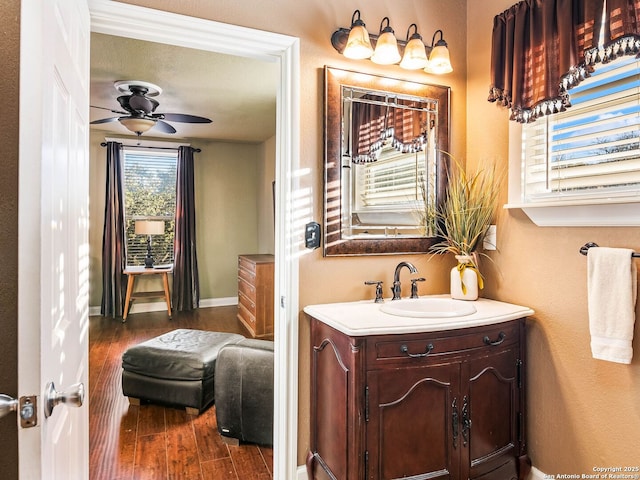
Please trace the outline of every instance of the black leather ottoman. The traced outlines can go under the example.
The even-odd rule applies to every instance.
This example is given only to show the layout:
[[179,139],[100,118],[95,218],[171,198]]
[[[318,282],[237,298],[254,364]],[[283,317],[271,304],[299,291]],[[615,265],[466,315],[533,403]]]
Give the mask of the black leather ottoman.
[[139,404],[141,400],[172,406],[185,407],[188,414],[197,414],[214,402],[214,379],[216,359],[221,348],[228,344],[236,343],[244,339],[243,335],[187,329],[177,329],[129,348],[122,356],[122,384],[123,394],[129,397],[131,404]]
[[217,428],[223,439],[229,443],[239,443],[240,441],[265,445],[273,445],[274,389],[274,345],[272,341],[253,339],[245,339],[232,345],[228,344],[221,348],[216,363],[215,379]]

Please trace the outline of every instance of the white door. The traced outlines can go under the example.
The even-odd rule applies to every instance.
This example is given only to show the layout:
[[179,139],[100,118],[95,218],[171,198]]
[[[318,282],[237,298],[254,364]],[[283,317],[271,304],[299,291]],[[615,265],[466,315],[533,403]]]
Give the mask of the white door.
[[[19,429],[19,446],[20,478],[29,479],[88,479],[88,400],[78,409],[82,388],[73,384],[88,386],[88,171],[88,107],[90,19],[86,0],[22,0],[21,8],[19,209],[18,388],[20,396],[37,395],[37,427]],[[57,390],[73,393],[46,416],[47,385],[50,381]]]

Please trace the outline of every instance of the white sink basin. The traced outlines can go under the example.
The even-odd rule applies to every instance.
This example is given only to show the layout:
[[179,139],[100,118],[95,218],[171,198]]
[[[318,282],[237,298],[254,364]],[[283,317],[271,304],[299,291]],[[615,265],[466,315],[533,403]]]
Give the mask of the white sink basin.
[[452,299],[448,298],[434,297],[424,298],[405,299],[389,301],[380,307],[380,311],[393,315],[407,317],[438,318],[442,318],[463,317],[477,312],[476,308],[472,302]]

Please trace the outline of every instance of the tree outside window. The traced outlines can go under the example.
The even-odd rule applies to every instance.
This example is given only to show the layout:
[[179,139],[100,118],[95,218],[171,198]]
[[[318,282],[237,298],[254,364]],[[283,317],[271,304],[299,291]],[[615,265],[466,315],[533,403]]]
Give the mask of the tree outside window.
[[144,265],[144,260],[147,253],[147,236],[135,234],[135,220],[161,220],[165,222],[165,234],[152,236],[152,253],[156,265],[160,265],[173,263],[173,249],[175,226],[176,188],[177,151],[164,151],[148,149],[124,149],[124,157],[125,223],[126,227],[127,249],[127,265],[134,266]]

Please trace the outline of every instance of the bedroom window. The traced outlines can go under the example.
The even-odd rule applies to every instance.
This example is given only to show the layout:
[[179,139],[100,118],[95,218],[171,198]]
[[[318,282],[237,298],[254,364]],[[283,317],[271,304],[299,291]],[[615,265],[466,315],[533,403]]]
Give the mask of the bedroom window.
[[130,148],[124,147],[124,171],[125,215],[127,246],[127,265],[135,266],[144,265],[144,261],[147,251],[146,236],[135,234],[135,220],[163,220],[165,225],[165,234],[152,236],[152,252],[156,265],[173,263],[173,251],[175,224],[177,151],[171,150],[165,151],[154,149]]

